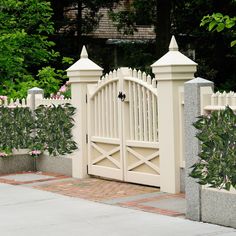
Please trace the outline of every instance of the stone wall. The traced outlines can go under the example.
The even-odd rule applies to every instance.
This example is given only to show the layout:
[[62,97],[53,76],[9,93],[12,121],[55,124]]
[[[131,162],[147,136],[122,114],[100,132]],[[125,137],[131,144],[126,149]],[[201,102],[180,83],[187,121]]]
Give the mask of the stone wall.
[[34,158],[26,153],[24,154],[16,154],[8,157],[0,158],[0,175],[8,174],[26,171],[39,171],[56,173],[65,175],[70,176],[72,176],[72,158],[59,156],[55,157],[50,156],[46,155],[45,154],[37,158]]
[[33,171],[34,169],[34,161],[32,157],[26,154],[20,154],[22,155],[17,155],[8,157],[0,158],[0,175],[8,174],[25,171]]
[[201,197],[201,207],[202,221],[221,225],[228,226],[236,228],[236,192],[229,192],[222,190],[208,189],[204,189],[203,187]]
[[37,159],[36,165],[36,169],[40,171],[47,172],[51,172],[58,173],[69,176],[72,176],[72,158],[67,157],[55,156],[57,157],[49,156],[44,154]]

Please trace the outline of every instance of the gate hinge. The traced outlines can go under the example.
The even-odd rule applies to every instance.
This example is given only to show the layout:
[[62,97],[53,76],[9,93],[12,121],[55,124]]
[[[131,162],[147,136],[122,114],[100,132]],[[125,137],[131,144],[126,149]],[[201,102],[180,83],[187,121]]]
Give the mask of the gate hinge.
[[86,143],[88,143],[88,134],[86,134]]

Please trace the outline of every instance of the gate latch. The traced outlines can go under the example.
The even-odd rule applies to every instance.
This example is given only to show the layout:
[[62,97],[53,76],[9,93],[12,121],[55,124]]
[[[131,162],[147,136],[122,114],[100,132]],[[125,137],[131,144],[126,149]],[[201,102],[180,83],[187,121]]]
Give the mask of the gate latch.
[[119,91],[118,98],[121,99],[122,102],[125,100],[126,96],[124,93],[120,92]]

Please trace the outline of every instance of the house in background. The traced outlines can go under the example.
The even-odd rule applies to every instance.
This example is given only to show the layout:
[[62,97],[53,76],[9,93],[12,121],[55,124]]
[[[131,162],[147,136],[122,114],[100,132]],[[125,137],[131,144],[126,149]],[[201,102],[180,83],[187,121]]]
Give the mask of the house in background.
[[[78,57],[78,53],[81,49],[83,43],[86,45],[90,55],[90,51],[93,60],[104,68],[106,72],[118,67],[129,65],[136,68],[150,72],[150,69],[148,65],[152,64],[157,58],[155,53],[156,47],[156,38],[155,27],[147,20],[142,21],[142,17],[138,18],[135,26],[136,30],[131,34],[126,34],[122,31],[118,31],[117,27],[110,17],[110,8],[101,8],[97,15],[99,18],[98,24],[91,22],[90,25],[94,29],[85,30],[81,30],[88,33],[83,33],[81,38],[78,37],[78,31],[76,27],[76,22],[78,19],[78,12],[77,5],[72,5],[63,9],[64,18],[68,20],[68,23],[58,29],[58,35],[62,35],[59,45],[66,45],[67,55],[76,58]],[[113,6],[112,10],[115,12],[122,10],[129,10],[131,2],[130,0],[125,0]],[[195,52],[189,46],[182,52],[194,60],[195,58]],[[84,8],[82,12],[82,18],[85,19],[89,9]],[[78,41],[81,42],[78,48]],[[61,50],[62,46],[59,50]]]
[[[125,66],[128,61],[134,61],[133,66],[138,67],[145,64],[150,64],[155,59],[152,58],[153,50],[153,46],[155,42],[155,37],[154,26],[150,25],[136,25],[136,30],[131,34],[125,34],[117,29],[117,28],[109,15],[110,8],[101,8],[98,13],[100,19],[98,25],[96,25],[92,31],[82,34],[83,42],[87,47],[88,51],[93,51],[93,59],[105,69],[105,71],[121,66]],[[67,25],[62,27],[58,31],[58,35],[63,35],[62,44],[65,40],[65,35],[68,35],[69,41],[72,42],[72,48],[76,43],[77,30],[75,25],[71,26]],[[71,6],[64,9],[64,17],[72,21],[76,21],[78,12],[75,6]],[[112,8],[115,11],[129,7],[130,1],[123,1]],[[86,8],[81,15],[85,17],[86,13]],[[98,57],[96,59],[96,54],[103,58],[102,59]],[[70,49],[72,52],[76,53],[74,50]],[[74,40],[70,39],[74,38]]]

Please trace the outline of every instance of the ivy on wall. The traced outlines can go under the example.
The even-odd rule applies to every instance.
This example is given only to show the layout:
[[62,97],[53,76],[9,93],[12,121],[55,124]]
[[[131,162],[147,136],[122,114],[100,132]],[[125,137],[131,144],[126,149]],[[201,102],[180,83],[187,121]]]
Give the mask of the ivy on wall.
[[194,178],[198,179],[198,183],[202,185],[208,185],[211,187],[223,189],[230,190],[231,186],[236,189],[236,116],[232,110],[227,106],[225,110],[217,111],[213,111],[210,116],[200,116],[198,120],[194,124],[194,126],[199,132],[196,137],[201,141],[201,151],[199,154],[199,161],[192,166],[193,168],[190,176]]
[[30,152],[33,156],[37,156],[43,152],[48,151],[50,155],[62,155],[73,152],[77,147],[72,138],[73,116],[76,109],[69,104],[54,106],[40,106],[33,112],[28,108],[18,108],[0,107],[0,156],[4,157],[12,153],[12,149],[19,149],[26,148],[31,150]]

